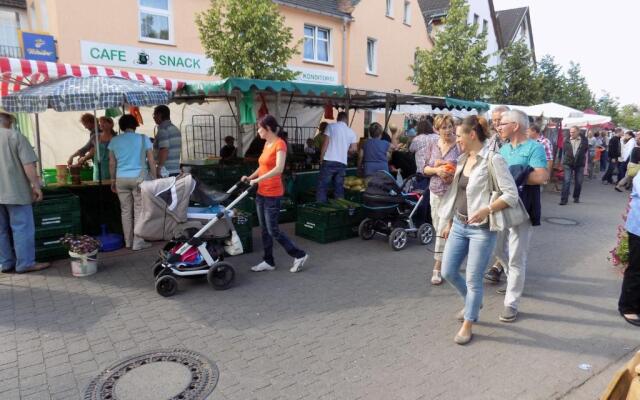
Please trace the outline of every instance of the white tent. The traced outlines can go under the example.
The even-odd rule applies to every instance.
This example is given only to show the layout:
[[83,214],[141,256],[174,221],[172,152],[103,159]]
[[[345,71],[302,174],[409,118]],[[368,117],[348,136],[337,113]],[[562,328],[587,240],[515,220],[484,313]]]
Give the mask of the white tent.
[[[395,114],[405,114],[409,115],[426,114],[434,115],[443,114],[449,114],[460,119],[470,115],[478,115],[478,111],[475,109],[468,110],[464,109],[460,110],[454,108],[452,109],[433,107],[430,105],[408,105],[404,104],[399,106],[392,112]],[[383,114],[385,113],[385,109],[377,109],[373,112]]]
[[598,125],[606,123],[611,121],[611,117],[601,115],[591,114],[585,114],[581,117],[571,118],[566,118],[562,120],[562,125],[563,129],[567,129],[573,127],[585,127],[589,125]]
[[579,118],[584,116],[583,112],[570,107],[555,103],[551,102],[527,107],[525,111],[528,115],[532,117],[536,117],[543,116],[549,118]]

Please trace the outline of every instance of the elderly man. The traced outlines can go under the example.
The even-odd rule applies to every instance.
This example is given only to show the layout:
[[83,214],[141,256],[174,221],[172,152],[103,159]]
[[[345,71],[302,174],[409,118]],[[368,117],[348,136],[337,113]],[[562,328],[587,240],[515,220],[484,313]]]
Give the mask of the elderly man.
[[[529,124],[527,114],[517,110],[513,110],[503,113],[498,129],[502,142],[510,141],[500,148],[500,153],[507,163],[512,171],[529,171],[525,181],[525,185],[520,194],[524,199],[523,195],[528,192],[528,199],[524,202],[531,218],[521,224],[499,233],[496,245],[496,251],[499,257],[508,243],[508,267],[505,271],[507,278],[507,286],[505,291],[504,308],[498,319],[503,322],[512,322],[516,320],[517,316],[519,301],[524,289],[525,275],[531,232],[531,227],[540,224],[540,186],[548,180],[549,175],[544,147],[539,143],[526,137]],[[501,262],[505,263],[506,258],[503,253]]]
[[180,163],[182,139],[180,130],[170,121],[170,109],[165,105],[160,105],[155,108],[153,114],[153,118],[156,123],[158,128],[154,143],[153,143],[157,165],[157,177],[176,176],[180,174]]
[[584,177],[584,169],[586,162],[588,143],[586,137],[580,134],[580,129],[577,127],[572,127],[569,132],[569,136],[564,142],[563,170],[564,174],[562,191],[560,205],[566,205],[568,202],[568,198],[571,186],[572,178],[574,181],[574,188],[573,195],[574,203],[579,203],[582,184]]
[[[494,108],[491,112],[491,131],[492,135],[488,142],[488,148],[495,152],[499,152],[500,148],[503,144],[503,142],[498,131],[498,127],[501,123],[502,115],[510,110],[509,106],[501,105]],[[501,276],[504,270],[500,260],[501,258],[498,252],[494,252],[492,259],[495,259],[493,266],[488,269],[484,277],[488,281],[497,283],[501,281]]]
[[36,155],[26,138],[15,130],[11,129],[14,120],[12,115],[0,110],[0,266],[3,273],[14,271],[18,273],[37,271],[49,267],[49,263],[35,263],[35,229],[32,205],[34,201],[41,201],[43,196],[39,183],[36,165]]

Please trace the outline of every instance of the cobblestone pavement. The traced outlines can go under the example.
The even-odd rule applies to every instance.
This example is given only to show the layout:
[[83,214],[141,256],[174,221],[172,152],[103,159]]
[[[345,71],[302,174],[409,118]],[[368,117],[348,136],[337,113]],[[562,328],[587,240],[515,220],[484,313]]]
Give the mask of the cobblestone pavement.
[[[566,226],[545,223],[534,231],[526,289],[517,323],[500,323],[497,318],[502,306],[501,296],[495,293],[496,286],[486,285],[484,308],[472,344],[461,348],[452,342],[459,323],[453,317],[463,304],[451,286],[432,287],[427,282],[432,266],[430,254],[415,242],[402,252],[393,252],[382,239],[365,242],[357,238],[323,246],[293,237],[312,256],[305,271],[294,275],[287,270],[291,261],[279,248],[276,253],[279,269],[269,273],[252,273],[247,270],[260,256],[259,252],[230,259],[238,271],[236,285],[226,292],[214,292],[205,282],[181,280],[178,295],[165,299],[155,293],[150,268],[156,249],[134,254],[123,252],[104,256],[100,273],[88,278],[73,278],[66,260],[41,273],[0,275],[0,399],[80,399],[89,381],[110,364],[127,356],[151,349],[182,347],[202,353],[218,364],[220,379],[211,399],[595,399],[613,372],[639,346],[640,331],[623,321],[616,312],[620,275],[607,264],[607,252],[612,246],[626,197],[599,183],[585,182],[583,203],[559,207],[557,193],[544,193],[544,216],[575,219],[580,225]],[[254,231],[256,247],[260,248],[258,229]],[[592,366],[589,371],[578,368],[583,362]]]

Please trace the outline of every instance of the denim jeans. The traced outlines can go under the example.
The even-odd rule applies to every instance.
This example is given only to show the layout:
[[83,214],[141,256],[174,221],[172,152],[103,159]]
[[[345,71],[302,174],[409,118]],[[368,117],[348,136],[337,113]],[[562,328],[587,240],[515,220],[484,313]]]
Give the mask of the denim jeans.
[[[445,245],[442,263],[442,275],[460,294],[465,299],[464,316],[465,320],[474,322],[478,320],[480,308],[483,300],[483,276],[493,250],[496,240],[496,233],[486,228],[477,227],[464,224],[455,219],[453,225]],[[467,258],[466,275],[466,280],[461,276],[460,269],[465,258]]]
[[14,269],[21,271],[35,264],[35,228],[32,205],[12,205],[0,204],[0,266],[3,271],[8,271]]
[[564,172],[563,185],[561,197],[561,202],[567,202],[569,194],[571,187],[571,182],[573,178],[574,184],[573,199],[580,199],[581,189],[584,177],[584,166],[570,167],[572,166],[563,165]]
[[273,255],[273,239],[279,242],[285,250],[291,257],[298,258],[304,257],[306,253],[295,245],[284,233],[279,230],[278,221],[280,209],[281,197],[268,197],[256,195],[256,205],[257,213],[262,232],[262,240],[264,251],[263,260],[272,266],[275,266],[275,261]]
[[[604,182],[613,183],[613,175],[616,174],[617,176],[618,162],[615,160],[608,160],[608,165],[605,173],[602,178],[603,183]],[[617,181],[618,181],[623,177],[618,177]]]
[[344,187],[343,187],[346,168],[346,165],[335,161],[323,161],[319,173],[316,200],[319,202],[327,202],[327,189],[333,180],[334,186],[334,196],[336,199],[340,198],[344,198]]

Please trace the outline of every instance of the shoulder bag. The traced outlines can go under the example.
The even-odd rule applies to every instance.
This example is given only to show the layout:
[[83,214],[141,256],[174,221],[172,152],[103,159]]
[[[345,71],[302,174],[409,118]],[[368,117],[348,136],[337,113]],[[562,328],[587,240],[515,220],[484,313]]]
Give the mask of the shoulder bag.
[[[499,211],[495,211],[489,215],[490,230],[496,232],[505,230],[519,225],[526,221],[529,217],[524,205],[519,195],[516,207],[508,207]],[[490,192],[490,204],[495,201],[503,194],[499,187],[496,176],[493,162],[493,158],[496,152],[490,152],[488,159],[488,168]]]

